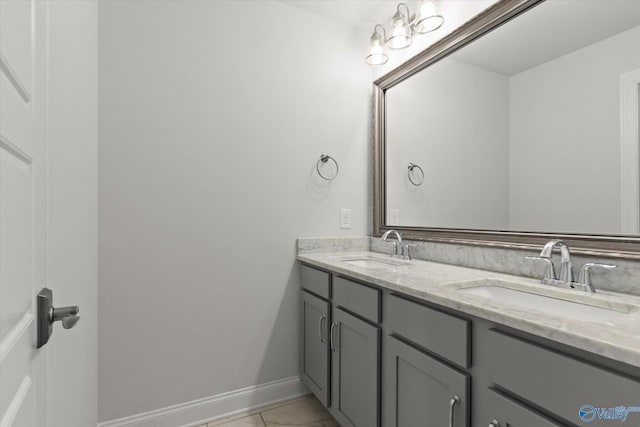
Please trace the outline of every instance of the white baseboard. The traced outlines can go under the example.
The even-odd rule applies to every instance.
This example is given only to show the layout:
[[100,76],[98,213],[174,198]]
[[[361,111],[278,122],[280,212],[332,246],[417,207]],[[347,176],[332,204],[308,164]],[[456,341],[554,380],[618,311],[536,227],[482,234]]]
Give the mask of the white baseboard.
[[284,401],[309,394],[299,377],[295,376],[241,389],[164,408],[119,419],[99,423],[97,427],[191,427],[215,420],[231,416],[257,408]]

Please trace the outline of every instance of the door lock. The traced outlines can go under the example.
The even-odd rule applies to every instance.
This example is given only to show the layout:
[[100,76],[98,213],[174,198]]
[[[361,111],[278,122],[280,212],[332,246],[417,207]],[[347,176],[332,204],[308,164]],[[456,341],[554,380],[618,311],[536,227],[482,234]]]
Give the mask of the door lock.
[[37,348],[40,348],[47,343],[53,331],[53,323],[60,320],[64,329],[71,329],[76,325],[80,318],[77,314],[79,313],[79,306],[71,306],[56,308],[53,307],[52,289],[44,288],[37,294]]

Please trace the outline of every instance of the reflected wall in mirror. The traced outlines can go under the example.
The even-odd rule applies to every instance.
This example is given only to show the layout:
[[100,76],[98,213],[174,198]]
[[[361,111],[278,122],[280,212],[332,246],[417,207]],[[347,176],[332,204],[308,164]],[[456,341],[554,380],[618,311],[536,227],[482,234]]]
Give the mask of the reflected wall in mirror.
[[[639,138],[638,134],[640,87],[640,1],[612,0],[550,0],[542,1],[500,2],[494,9],[500,12],[497,20],[491,13],[475,22],[423,54],[421,65],[411,64],[376,81],[377,174],[384,172],[377,184],[380,189],[378,211],[380,227],[406,227],[411,231],[465,230],[593,236],[637,236],[640,232]],[[424,172],[424,184],[417,186],[409,182],[408,163],[419,164]],[[505,3],[518,4],[524,12],[490,31],[486,30],[518,13]]]

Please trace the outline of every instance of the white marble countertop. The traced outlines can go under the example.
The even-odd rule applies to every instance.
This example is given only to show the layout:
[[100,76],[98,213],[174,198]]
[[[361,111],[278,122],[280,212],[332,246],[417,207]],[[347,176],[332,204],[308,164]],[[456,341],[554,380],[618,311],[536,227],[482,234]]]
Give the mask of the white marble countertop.
[[[610,292],[600,292],[590,295],[574,290],[557,289],[540,283],[536,280],[487,271],[412,259],[411,263],[380,269],[373,269],[351,265],[343,261],[346,257],[352,259],[373,257],[390,259],[388,255],[371,252],[301,253],[296,257],[300,261],[382,287],[460,311],[468,314],[594,353],[640,368],[640,297]],[[557,315],[549,314],[532,307],[508,304],[455,290],[465,286],[464,282],[487,280],[508,281],[524,289],[543,290],[546,295],[580,301],[602,307],[618,308],[625,307],[629,314],[624,313],[605,322],[593,322],[573,319]]]

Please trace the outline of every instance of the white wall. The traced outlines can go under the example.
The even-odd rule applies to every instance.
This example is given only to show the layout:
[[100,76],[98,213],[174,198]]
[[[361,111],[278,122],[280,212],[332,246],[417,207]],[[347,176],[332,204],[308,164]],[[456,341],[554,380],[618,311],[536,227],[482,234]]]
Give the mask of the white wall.
[[[367,234],[370,206],[368,192],[369,161],[370,71],[363,61],[361,36],[342,25],[276,1],[103,1],[100,3],[99,156],[100,217],[99,420],[111,420],[298,374],[299,285],[294,242],[297,236],[359,236]],[[330,184],[315,176],[315,162],[326,151],[340,162],[340,175]],[[353,209],[353,229],[339,229],[339,208]]]
[[512,77],[511,82],[510,209],[511,229],[536,231],[543,230],[560,230],[569,232],[621,234],[620,155],[620,74],[640,68],[640,26]]
[[[491,71],[464,63],[449,56],[387,91],[386,96],[386,139],[392,143],[387,148],[386,165],[387,210],[398,210],[399,224],[410,226],[446,227],[478,229],[506,229],[508,225],[509,193],[509,82],[507,77]],[[408,179],[408,162],[417,163],[424,170],[424,183],[420,186],[413,186]]]
[[72,330],[65,330],[59,325],[54,326],[54,334],[45,348],[48,355],[48,367],[47,390],[49,398],[47,425],[65,427],[96,426],[97,420],[97,367],[98,361],[97,344],[97,144],[98,14],[97,1],[49,1],[49,30],[48,63],[49,71],[48,112],[48,195],[49,224],[48,229],[48,274],[56,306],[79,305],[81,320]]

